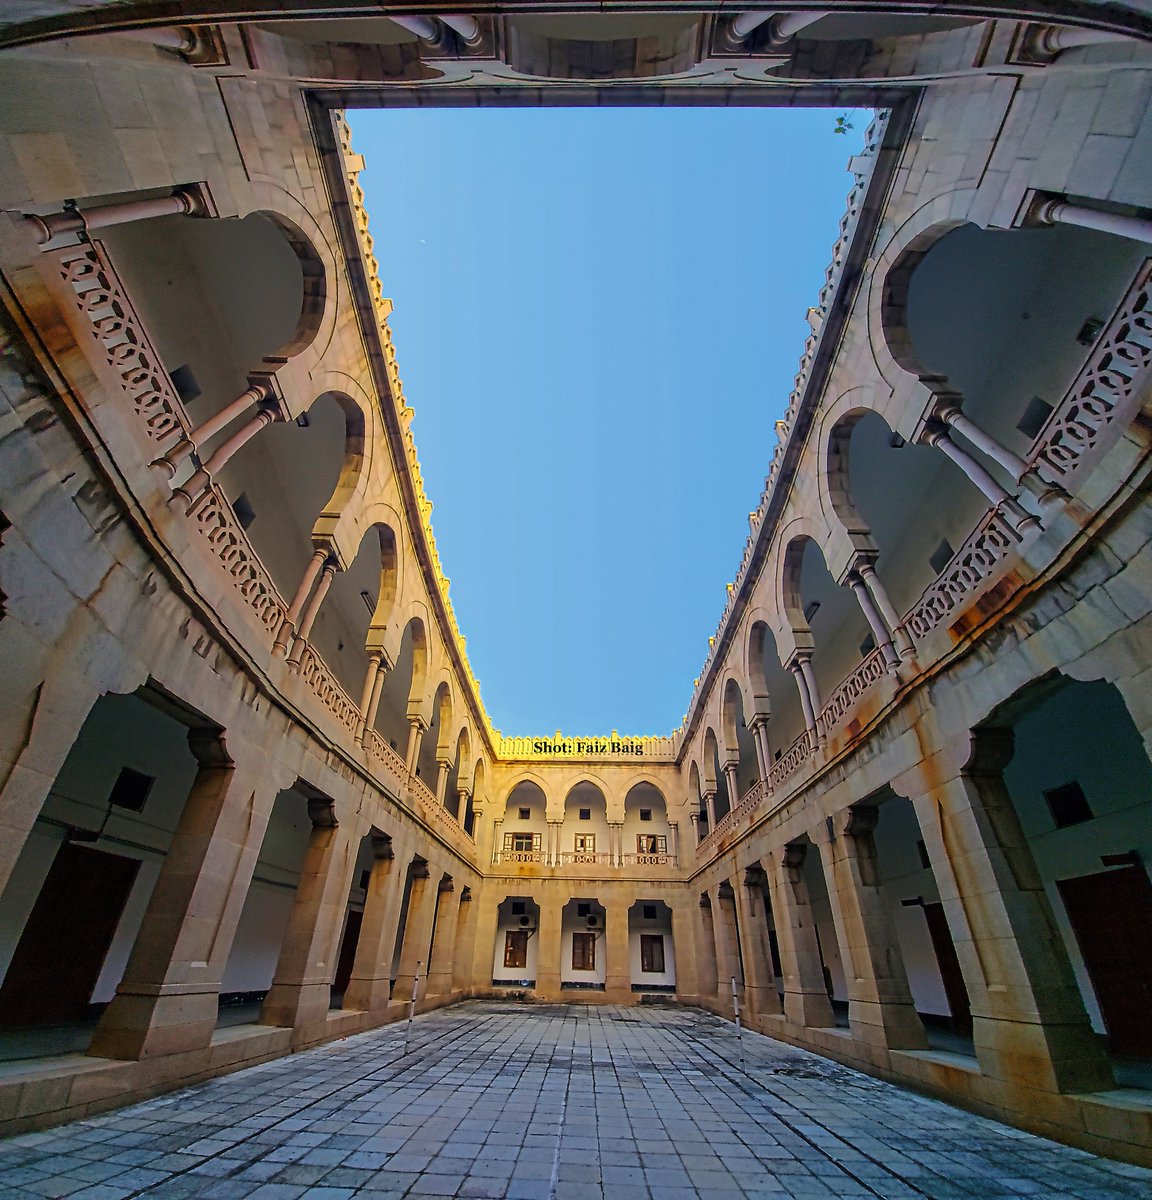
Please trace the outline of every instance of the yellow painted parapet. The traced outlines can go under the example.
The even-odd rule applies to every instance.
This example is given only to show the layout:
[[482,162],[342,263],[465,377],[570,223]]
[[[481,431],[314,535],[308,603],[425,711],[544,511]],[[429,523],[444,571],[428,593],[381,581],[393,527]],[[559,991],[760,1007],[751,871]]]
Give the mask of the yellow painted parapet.
[[677,748],[675,735],[663,736],[621,736],[614,730],[610,736],[566,737],[558,732],[550,737],[536,737],[526,736],[506,737],[497,731],[497,751],[500,759],[523,760],[576,761],[587,760],[622,762],[656,760],[670,762],[674,760]]

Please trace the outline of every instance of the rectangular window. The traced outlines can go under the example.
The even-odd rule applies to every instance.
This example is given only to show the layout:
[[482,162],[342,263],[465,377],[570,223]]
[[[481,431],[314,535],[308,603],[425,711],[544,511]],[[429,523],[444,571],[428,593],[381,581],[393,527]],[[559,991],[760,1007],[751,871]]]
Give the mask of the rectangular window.
[[125,766],[121,771],[109,795],[110,804],[136,812],[142,811],[156,778]]
[[639,819],[643,822],[648,822],[652,820],[652,810],[643,808],[639,810]]
[[526,821],[531,819],[531,809],[526,807],[518,808],[519,820]]
[[595,951],[596,935],[592,933],[576,932],[573,935],[572,964],[572,970],[589,971],[595,970]]
[[576,853],[591,854],[595,853],[595,835],[583,834],[576,834],[574,837],[574,849]]
[[662,835],[637,834],[637,854],[644,855],[667,854],[667,837]]
[[517,916],[526,915],[526,902],[523,900],[513,900],[511,907],[512,915]]
[[504,852],[526,853],[540,850],[542,835],[529,833],[504,833]]
[[579,819],[583,821],[587,821],[591,819],[591,812],[590,808],[581,808],[579,811]]
[[1080,784],[1075,781],[1047,790],[1043,793],[1057,830],[1093,819],[1094,815]]
[[651,934],[640,934],[641,960],[641,973],[665,973],[664,941],[663,935]]
[[643,917],[647,920],[653,920],[657,919],[657,909],[656,905],[651,905],[645,904],[643,907]]
[[577,913],[578,917],[586,917],[590,915],[591,909],[590,903],[584,902],[578,902],[577,907]]
[[528,933],[524,931],[507,931],[505,940],[504,967],[521,969],[526,968],[528,937]]

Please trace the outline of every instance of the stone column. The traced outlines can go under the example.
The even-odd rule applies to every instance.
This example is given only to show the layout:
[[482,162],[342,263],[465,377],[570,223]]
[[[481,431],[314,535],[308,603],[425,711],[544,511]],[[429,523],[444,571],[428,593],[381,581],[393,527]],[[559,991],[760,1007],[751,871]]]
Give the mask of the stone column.
[[609,823],[609,847],[611,856],[610,865],[618,867],[622,865],[622,823]]
[[700,994],[704,998],[715,999],[717,995],[719,970],[717,958],[717,943],[712,901],[708,893],[704,892],[700,896],[699,905],[700,952],[698,975]]
[[299,1029],[327,1018],[336,963],[337,946],[356,862],[359,831],[338,823],[333,801],[323,798],[308,800],[308,812],[313,825],[271,989],[264,1000],[260,1014],[260,1024]]
[[758,778],[762,783],[767,783],[771,762],[768,752],[767,727],[768,716],[762,714],[755,714],[748,726],[749,731],[752,735],[756,754]]
[[727,786],[729,801],[729,812],[733,811],[738,806],[740,799],[738,777],[738,771],[739,759],[724,762],[723,771]]
[[[1103,232],[1145,243],[1152,243],[1152,220],[1074,204],[1057,197],[1040,201],[1029,215],[1032,223],[1040,225],[1068,224]],[[1100,31],[1074,30],[1063,28],[1050,31],[1057,38],[1066,39],[1077,35],[1090,37],[1094,34],[1101,39],[1109,39],[1113,36]],[[1060,45],[1059,50],[1071,48],[1067,45]]]
[[[498,916],[499,897],[493,895],[491,889],[480,893],[485,897],[481,903],[479,915],[473,917],[475,929],[473,963],[470,985],[486,990],[491,986],[495,959]],[[474,901],[471,907],[475,908],[478,902]]]
[[220,983],[277,789],[268,785],[267,771],[252,763],[242,772],[231,762],[219,731],[191,730],[188,742],[201,763],[153,889],[116,995],[102,1015],[88,1052],[99,1057],[138,1059],[205,1048],[210,1043],[217,1020]]
[[[430,945],[438,895],[438,884],[431,881],[428,864],[423,863],[414,868],[413,879],[393,1000],[398,1003],[406,1003],[412,1000],[416,977],[423,979],[429,969]],[[421,994],[426,990],[421,986]]]
[[274,652],[285,652],[291,642],[300,614],[312,591],[323,567],[329,556],[329,550],[323,546],[315,549],[291,603],[274,645]]
[[884,585],[871,562],[863,561],[858,564],[856,569],[875,603],[892,637],[901,658],[907,660],[915,658],[915,648],[911,637],[901,622]]
[[377,650],[370,652],[359,706],[362,718],[359,730],[358,740],[363,741],[367,733],[373,726],[383,682],[383,673],[381,669],[382,651]]
[[404,871],[396,868],[392,839],[386,835],[373,833],[371,838],[374,857],[354,964],[343,1002],[344,1009],[380,1013],[388,1008],[393,956],[403,895]]
[[734,976],[739,989],[743,984],[743,970],[740,960],[738,923],[734,890],[727,880],[719,885],[712,909],[715,935],[718,982],[717,995],[726,1014],[731,1011],[731,981]]
[[605,1000],[610,1003],[628,1003],[631,998],[631,970],[629,948],[629,904],[625,902],[604,902],[605,916],[605,934],[603,941],[605,956]]
[[[970,756],[962,767],[934,771],[932,785],[913,801],[970,997],[977,1056],[984,1074],[1023,1087],[1062,1093],[1101,1090],[1114,1086],[1112,1072],[1100,1039],[1092,1031],[1066,950],[1002,773],[1013,752],[1012,730],[990,728],[973,735]],[[948,757],[953,763],[963,760],[964,750]]]
[[318,612],[339,568],[337,562],[330,557],[325,563],[316,587],[303,612],[296,640],[286,661],[293,666],[298,666]]
[[457,795],[457,820],[463,829],[466,822],[468,805],[471,799],[471,792],[469,788],[465,787],[459,787],[456,789]]
[[716,794],[715,790],[710,790],[703,793],[703,798],[707,815],[708,825],[708,832],[711,833],[715,828],[717,823],[716,818]]
[[563,822],[549,821],[547,825],[547,849],[545,861],[546,865],[558,866],[561,862]]
[[413,777],[417,769],[421,737],[426,727],[421,717],[409,717],[410,730],[409,737],[405,758],[408,774]]
[[539,902],[539,911],[536,977],[536,996],[542,1000],[558,1000],[561,994],[560,980],[561,950],[562,906],[545,898]]
[[758,1017],[782,1014],[782,1007],[776,986],[765,906],[764,889],[767,880],[763,869],[758,862],[744,871],[741,883],[735,890],[744,972],[744,1002],[752,1014]]
[[258,414],[220,446],[205,463],[190,476],[188,480],[173,491],[172,503],[186,511],[192,503],[209,485],[213,477],[224,468],[230,459],[262,429],[282,418],[281,410],[273,403],[262,404]]
[[679,867],[679,845],[678,822],[668,822],[669,834],[669,853],[673,866]]
[[501,860],[503,843],[502,832],[503,818],[496,817],[493,822],[493,833],[492,860],[493,864],[498,864]]
[[839,944],[843,953],[851,1029],[856,1040],[891,1050],[927,1048],[925,1030],[914,1005],[898,937],[881,884],[874,834],[880,811],[875,805],[856,805],[839,818],[841,835],[832,837],[824,824],[815,826],[810,836],[819,845],[821,861]]
[[1037,518],[1026,512],[1015,497],[999,484],[981,463],[952,440],[946,428],[930,426],[922,439],[927,444],[935,446],[961,468],[972,483],[979,488],[994,507],[1002,507],[1011,518],[1016,528],[1020,529],[1039,524]]
[[199,451],[213,437],[255,404],[269,397],[269,388],[263,384],[254,383],[242,394],[179,441],[176,446],[152,464],[171,478],[179,465],[194,450]]
[[193,188],[178,188],[167,196],[129,201],[83,210],[73,207],[64,212],[42,215],[29,214],[24,216],[24,221],[32,231],[37,243],[41,245],[62,234],[84,233],[125,223],[168,215],[200,215],[206,212],[203,198]]
[[810,655],[797,653],[789,665],[797,685],[805,721],[805,725],[811,740],[812,749],[815,750],[819,739],[816,722],[819,702],[814,689],[814,677],[811,691],[809,679],[811,674]]
[[437,758],[437,776],[434,794],[439,807],[446,807],[446,797],[447,781],[452,765],[450,760],[442,758]]
[[700,815],[698,810],[694,808],[688,813],[693,835],[693,845],[698,845],[701,840],[701,836],[699,828],[699,821]]
[[867,587],[859,575],[853,572],[848,577],[848,584],[859,604],[871,631],[875,644],[879,648],[889,670],[895,669],[900,660],[895,650],[891,637]]
[[0,894],[7,887],[10,877],[44,803],[100,694],[86,681],[61,672],[39,682],[37,673],[17,681],[17,662],[6,662],[6,686],[11,688],[11,698],[0,723],[0,845]]
[[473,899],[471,887],[463,886],[459,898],[456,937],[452,963],[451,984],[453,991],[470,993],[474,987],[476,938],[475,931],[477,916],[476,910],[477,906]]
[[701,921],[698,905],[684,888],[678,888],[669,902],[672,916],[672,952],[676,975],[677,998],[690,1001],[700,995],[699,966],[702,956],[697,943]]
[[808,847],[805,843],[789,843],[765,868],[769,886],[783,974],[785,1016],[794,1024],[804,1027],[835,1027],[835,1021],[825,982],[815,923],[802,870]]
[[427,997],[446,997],[452,992],[453,958],[456,947],[456,939],[460,900],[451,876],[445,876],[438,885],[438,898],[428,976]]

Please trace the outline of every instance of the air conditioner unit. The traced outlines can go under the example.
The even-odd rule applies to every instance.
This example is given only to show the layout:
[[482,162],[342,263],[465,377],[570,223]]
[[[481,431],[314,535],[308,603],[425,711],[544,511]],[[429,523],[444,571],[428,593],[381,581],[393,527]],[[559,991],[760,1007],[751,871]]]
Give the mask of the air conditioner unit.
[[522,927],[528,927],[531,923],[531,918],[526,915],[519,917],[519,925]]
[[590,915],[587,919],[587,924],[589,928],[594,928],[598,925],[599,919],[597,915]]

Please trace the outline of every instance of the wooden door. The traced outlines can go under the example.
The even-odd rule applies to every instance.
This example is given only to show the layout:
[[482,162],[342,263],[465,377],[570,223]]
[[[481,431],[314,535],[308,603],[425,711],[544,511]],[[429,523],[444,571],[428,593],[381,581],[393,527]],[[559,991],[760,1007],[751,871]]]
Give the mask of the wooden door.
[[60,1024],[83,1019],[138,871],[140,861],[65,842],[59,849],[24,928],[0,992],[0,1025]]
[[1119,1056],[1152,1058],[1152,883],[1144,868],[1134,865],[1056,882],[1075,935],[1103,1017],[1111,1052]]
[[972,1021],[969,996],[942,903],[937,902],[924,903],[923,909],[949,1007],[955,1031],[966,1035],[972,1034]]

